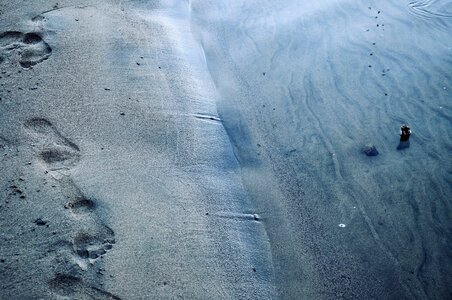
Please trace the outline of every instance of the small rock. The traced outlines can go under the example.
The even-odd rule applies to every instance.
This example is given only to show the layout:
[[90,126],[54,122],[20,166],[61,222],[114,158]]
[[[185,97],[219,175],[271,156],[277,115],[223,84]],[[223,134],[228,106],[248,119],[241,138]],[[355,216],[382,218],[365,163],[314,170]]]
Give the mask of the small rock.
[[40,218],[39,218],[35,220],[36,225],[41,226],[43,226],[47,224],[47,221],[45,221]]
[[121,112],[120,115],[123,116],[126,114],[123,112]]
[[364,153],[368,156],[377,156],[379,153],[375,145],[370,144],[366,144],[362,149],[363,154]]

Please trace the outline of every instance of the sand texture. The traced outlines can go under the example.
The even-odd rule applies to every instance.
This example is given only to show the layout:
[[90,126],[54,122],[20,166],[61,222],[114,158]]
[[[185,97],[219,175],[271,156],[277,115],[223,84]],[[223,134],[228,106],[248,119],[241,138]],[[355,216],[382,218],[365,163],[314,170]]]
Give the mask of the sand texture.
[[[308,1],[244,0],[122,0],[0,1],[0,299],[452,299],[452,228],[451,224],[452,175],[452,3],[444,0],[413,1],[335,0]],[[410,142],[399,143],[399,126],[404,123],[412,127]]]

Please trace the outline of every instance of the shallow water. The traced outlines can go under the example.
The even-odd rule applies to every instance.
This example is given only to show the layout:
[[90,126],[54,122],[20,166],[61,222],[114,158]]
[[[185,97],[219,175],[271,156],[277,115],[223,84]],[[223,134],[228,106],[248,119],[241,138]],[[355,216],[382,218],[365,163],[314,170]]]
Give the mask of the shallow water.
[[[264,217],[271,244],[279,292],[283,298],[335,299],[342,298],[447,299],[452,293],[447,279],[452,275],[450,243],[451,154],[452,38],[452,6],[449,1],[314,1],[213,1],[195,0],[190,3],[192,29],[203,48],[208,66],[219,94],[219,111],[242,168],[243,179],[255,205]],[[413,131],[409,148],[397,150],[399,142],[398,130],[402,123],[409,123]],[[375,157],[367,157],[360,151],[365,144],[374,144],[380,153]]]

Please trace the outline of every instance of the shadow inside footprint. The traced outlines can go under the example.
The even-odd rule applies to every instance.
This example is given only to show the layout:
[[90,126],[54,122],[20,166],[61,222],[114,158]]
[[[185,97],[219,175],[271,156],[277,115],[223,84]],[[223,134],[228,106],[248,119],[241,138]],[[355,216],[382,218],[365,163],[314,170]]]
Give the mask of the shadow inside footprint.
[[28,33],[24,35],[23,42],[26,44],[35,44],[39,43],[43,41],[42,38],[38,34],[34,33]]
[[56,148],[52,149],[46,149],[42,151],[41,151],[40,155],[41,157],[46,163],[51,164],[71,159],[78,155],[72,151],[69,151],[65,149],[59,149]]
[[89,212],[95,209],[96,205],[94,201],[82,197],[70,202],[68,202],[63,206],[67,209],[72,209],[73,213],[78,213]]

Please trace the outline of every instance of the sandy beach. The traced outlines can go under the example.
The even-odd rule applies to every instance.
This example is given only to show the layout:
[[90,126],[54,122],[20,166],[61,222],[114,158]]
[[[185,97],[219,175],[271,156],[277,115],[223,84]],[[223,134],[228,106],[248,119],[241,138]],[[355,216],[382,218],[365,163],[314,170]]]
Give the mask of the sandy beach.
[[[452,5],[446,0],[411,1],[335,0],[309,1],[115,0],[17,1],[0,1],[0,299],[451,299],[452,252],[451,247],[452,151]],[[413,131],[408,144],[399,142],[399,127],[408,123]],[[364,153],[373,148],[372,157]]]

